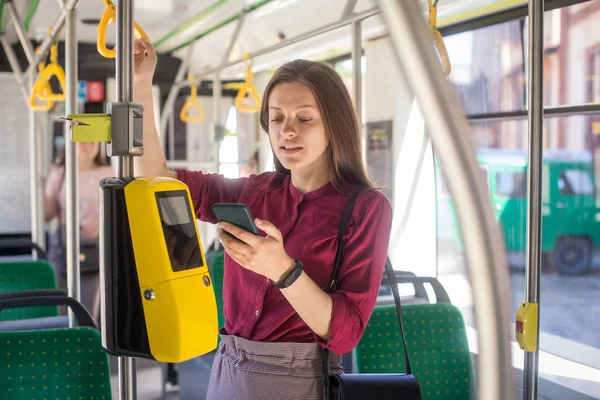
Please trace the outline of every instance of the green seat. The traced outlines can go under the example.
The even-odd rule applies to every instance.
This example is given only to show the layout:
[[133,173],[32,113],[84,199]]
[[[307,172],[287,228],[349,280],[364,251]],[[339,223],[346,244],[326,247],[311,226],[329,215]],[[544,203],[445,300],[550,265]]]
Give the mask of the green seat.
[[[413,368],[413,373],[420,383],[423,400],[469,400],[473,389],[473,378],[471,358],[463,319],[459,309],[448,303],[406,305],[401,308],[410,360]],[[376,306],[364,334],[356,348],[358,373],[405,373],[406,369],[400,331],[394,304],[393,305]]]
[[223,294],[222,294],[224,274],[224,253],[219,251],[214,257],[211,264],[210,272],[214,288],[217,307],[218,315],[218,324],[219,328],[224,327],[225,321],[223,311]]
[[31,331],[0,332],[0,391],[3,400],[30,399],[111,399],[110,373],[108,355],[102,347],[100,333],[95,329],[88,327],[79,327]]
[[[45,261],[20,261],[18,262],[10,262],[0,263],[0,293],[18,292],[21,291],[47,289],[57,289],[56,279],[52,265]],[[58,307],[54,306],[41,306],[39,307],[32,307],[8,309],[0,314],[0,321],[16,320],[32,318],[53,317],[58,315]]]

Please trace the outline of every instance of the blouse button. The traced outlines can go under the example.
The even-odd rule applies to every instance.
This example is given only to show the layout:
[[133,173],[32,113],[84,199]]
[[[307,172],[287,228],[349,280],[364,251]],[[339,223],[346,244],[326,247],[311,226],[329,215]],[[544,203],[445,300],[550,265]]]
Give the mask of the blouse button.
[[294,216],[290,219],[293,221],[295,221],[296,217]]
[[260,315],[259,314],[259,310],[256,310],[255,313],[256,316]]
[[303,199],[303,195],[299,195],[298,199],[301,200]]

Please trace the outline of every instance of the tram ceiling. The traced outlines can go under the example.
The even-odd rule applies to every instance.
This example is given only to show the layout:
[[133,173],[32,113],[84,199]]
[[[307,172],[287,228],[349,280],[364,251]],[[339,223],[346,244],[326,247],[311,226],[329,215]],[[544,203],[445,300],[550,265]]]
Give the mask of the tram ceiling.
[[[188,46],[193,46],[194,50],[190,64],[190,71],[197,74],[207,70],[213,70],[221,65],[227,46],[242,15],[246,16],[240,35],[232,47],[229,60],[241,59],[245,53],[253,53],[272,46],[284,40],[338,21],[352,9],[353,2],[355,14],[376,7],[375,0],[328,0],[331,7],[323,8],[319,0],[207,0],[203,1],[181,0],[136,0],[135,5],[135,19],[149,35],[164,59],[169,54],[182,59]],[[445,35],[501,22],[507,19],[521,18],[527,14],[527,0],[440,0],[438,7],[438,26]],[[348,27],[327,33],[323,37],[297,44],[288,49],[261,56],[254,70],[269,69],[291,56],[290,51],[305,57],[332,57],[331,47],[335,46],[338,54],[348,53],[351,45]],[[49,27],[56,23],[56,16],[60,13],[58,3],[50,1],[38,2],[31,1],[16,2],[19,14],[27,17],[29,28],[28,35],[31,39],[38,40],[46,36]],[[71,1],[78,4],[77,8],[79,23],[77,29],[80,42],[94,44],[97,37],[97,21],[105,10],[101,0]],[[378,15],[363,22],[363,39],[380,35],[385,28]],[[546,0],[546,10],[583,2],[588,0]],[[243,78],[244,70],[243,65],[229,69],[223,78]],[[7,26],[6,34],[11,43],[17,42],[13,26]],[[113,43],[115,38],[114,25],[110,25],[107,34],[107,43]],[[426,0],[414,0],[419,2],[424,13],[426,9]],[[95,62],[89,66],[105,69]],[[298,24],[298,15],[302,16],[302,24]]]

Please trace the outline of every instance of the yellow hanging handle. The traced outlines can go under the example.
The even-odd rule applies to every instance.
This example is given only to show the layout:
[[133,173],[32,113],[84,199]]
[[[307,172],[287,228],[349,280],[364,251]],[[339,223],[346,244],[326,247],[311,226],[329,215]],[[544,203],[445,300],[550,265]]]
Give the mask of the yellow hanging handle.
[[[36,104],[37,94],[40,90],[44,93],[48,93],[48,89],[44,85],[44,81],[37,81],[34,85],[31,92],[29,100],[29,107],[34,110],[39,111],[48,111],[54,107],[54,101],[48,101],[44,104]],[[51,87],[49,90],[50,94],[52,92]],[[45,81],[45,84],[48,85],[48,81]],[[40,83],[41,82],[41,86]]]
[[[31,91],[29,102],[29,107],[34,110],[41,111],[47,111],[51,109],[54,105],[54,101],[48,101],[44,104],[36,104],[36,98],[37,94],[41,89],[41,93],[48,96],[53,93],[52,89],[48,81],[41,81],[40,85],[37,85],[38,80],[34,85]],[[38,65],[38,70],[40,76],[45,68],[45,62],[41,61]],[[35,49],[35,54],[39,54],[39,47]]]
[[431,1],[433,0],[427,0],[429,9],[429,26],[432,32],[433,36],[433,42],[437,52],[441,60],[444,72],[447,78],[451,71],[451,65],[443,39],[441,34],[437,28],[437,5],[440,0]]
[[[106,7],[98,26],[97,49],[100,55],[106,58],[116,58],[116,48],[108,49],[106,45],[106,38],[107,28],[109,24],[116,21],[116,8],[111,0],[103,0],[103,2]],[[150,41],[149,37],[141,27],[134,21],[134,30],[138,37],[142,36],[148,41]]]
[[[239,112],[255,112],[260,110],[260,99],[257,90],[252,81],[252,76],[251,63],[249,59],[249,55],[247,53],[244,57],[244,61],[246,61],[247,67],[246,74],[246,78],[244,83],[238,92],[236,98],[236,106]],[[254,101],[254,106],[249,106],[242,104],[246,96],[247,92],[250,92],[250,96]]]
[[[203,108],[198,99],[197,94],[197,87],[193,83],[194,79],[192,74],[187,77],[191,84],[191,93],[190,97],[186,102],[182,108],[180,112],[180,119],[184,122],[200,122],[205,120],[205,114]],[[194,107],[199,112],[199,116],[190,116],[188,112],[189,112],[190,107]]]
[[[65,72],[58,62],[58,44],[56,43],[52,45],[50,56],[50,63],[41,71],[40,76],[36,84],[37,87],[36,94],[39,99],[43,101],[65,101],[65,91],[66,83]],[[53,93],[51,89],[48,92],[49,85],[49,81],[52,76],[56,76],[59,82],[62,92],[63,93]]]

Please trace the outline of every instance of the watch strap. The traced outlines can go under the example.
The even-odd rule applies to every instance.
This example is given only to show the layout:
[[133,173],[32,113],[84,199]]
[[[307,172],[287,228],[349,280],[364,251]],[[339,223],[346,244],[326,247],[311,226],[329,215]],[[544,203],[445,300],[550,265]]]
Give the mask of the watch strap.
[[302,263],[298,260],[294,260],[295,264],[293,268],[278,282],[273,282],[275,286],[281,289],[286,288],[292,285],[296,281],[303,271],[303,267]]

